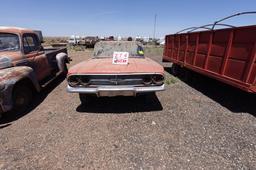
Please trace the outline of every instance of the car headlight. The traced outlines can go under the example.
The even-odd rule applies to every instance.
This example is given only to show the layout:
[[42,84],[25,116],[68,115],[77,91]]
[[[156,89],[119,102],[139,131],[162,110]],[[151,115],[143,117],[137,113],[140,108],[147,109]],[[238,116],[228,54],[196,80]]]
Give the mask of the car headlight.
[[80,77],[79,80],[80,84],[84,86],[85,86],[89,85],[90,81],[89,78],[82,76],[84,77]]
[[164,76],[160,75],[154,75],[152,78],[153,83],[157,85],[162,85],[164,82]]
[[68,83],[71,87],[82,86],[88,86],[90,82],[89,78],[88,78],[84,76],[70,76],[68,79]]
[[149,75],[148,77],[143,78],[143,83],[146,85],[151,85],[152,83],[152,79]]
[[79,80],[77,76],[70,76],[68,79],[68,84],[72,87],[78,86],[79,84]]

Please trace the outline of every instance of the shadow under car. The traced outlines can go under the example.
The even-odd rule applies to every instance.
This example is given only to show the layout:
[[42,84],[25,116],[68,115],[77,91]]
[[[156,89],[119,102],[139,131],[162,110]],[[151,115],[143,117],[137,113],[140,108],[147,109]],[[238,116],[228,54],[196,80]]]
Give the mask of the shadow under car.
[[89,100],[82,104],[78,106],[76,110],[81,113],[85,112],[96,113],[107,113],[120,114],[127,113],[142,112],[159,111],[163,110],[163,108],[157,96],[153,92],[153,94],[140,95],[136,97],[124,97],[120,96],[116,97],[90,97]]
[[33,110],[43,102],[48,95],[49,94],[62,82],[65,80],[65,76],[57,76],[52,82],[42,89],[42,91],[38,93],[35,92],[34,96],[33,101],[28,107],[28,108],[21,112],[17,112],[11,111],[5,113],[4,112],[2,117],[0,120],[0,129],[1,127],[3,128],[8,126],[5,124],[9,124],[9,125],[14,121],[15,121],[31,112]]

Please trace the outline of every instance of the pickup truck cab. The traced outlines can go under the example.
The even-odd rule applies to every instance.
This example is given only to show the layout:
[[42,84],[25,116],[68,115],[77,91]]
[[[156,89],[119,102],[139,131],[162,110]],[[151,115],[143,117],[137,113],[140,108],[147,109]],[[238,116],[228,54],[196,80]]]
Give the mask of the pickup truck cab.
[[38,36],[38,32],[31,30],[22,28],[10,27],[0,27],[0,114],[12,110],[14,107],[16,111],[20,111],[24,109],[31,101],[33,96],[33,92],[39,92],[43,86],[53,78],[61,74],[67,74],[67,69],[66,65],[69,61],[66,48],[58,49],[44,49],[41,44],[40,37]]

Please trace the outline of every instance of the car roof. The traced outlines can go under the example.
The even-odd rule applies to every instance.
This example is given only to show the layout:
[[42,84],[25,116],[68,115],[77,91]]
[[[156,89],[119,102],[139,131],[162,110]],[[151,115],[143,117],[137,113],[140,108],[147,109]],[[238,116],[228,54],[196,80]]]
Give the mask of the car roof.
[[30,29],[17,27],[6,27],[0,26],[0,32],[13,33],[15,34],[19,33],[17,34],[30,33],[34,33],[34,31]]

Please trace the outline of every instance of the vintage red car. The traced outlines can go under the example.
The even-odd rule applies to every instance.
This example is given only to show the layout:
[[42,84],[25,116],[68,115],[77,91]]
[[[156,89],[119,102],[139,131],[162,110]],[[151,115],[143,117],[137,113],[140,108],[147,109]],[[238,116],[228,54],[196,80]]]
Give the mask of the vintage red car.
[[[68,82],[67,91],[71,93],[79,93],[80,95],[81,102],[83,102],[86,96],[92,94],[99,96],[135,96],[142,93],[153,93],[157,91],[162,91],[165,89],[164,80],[164,68],[159,64],[151,59],[144,56],[144,51],[142,45],[137,42],[129,41],[120,42],[118,41],[101,41],[96,44],[95,47],[92,58],[86,61],[84,61],[76,65],[69,69],[67,80]],[[119,60],[115,55],[121,55],[125,55],[123,59]],[[118,61],[122,63],[114,63]]]

